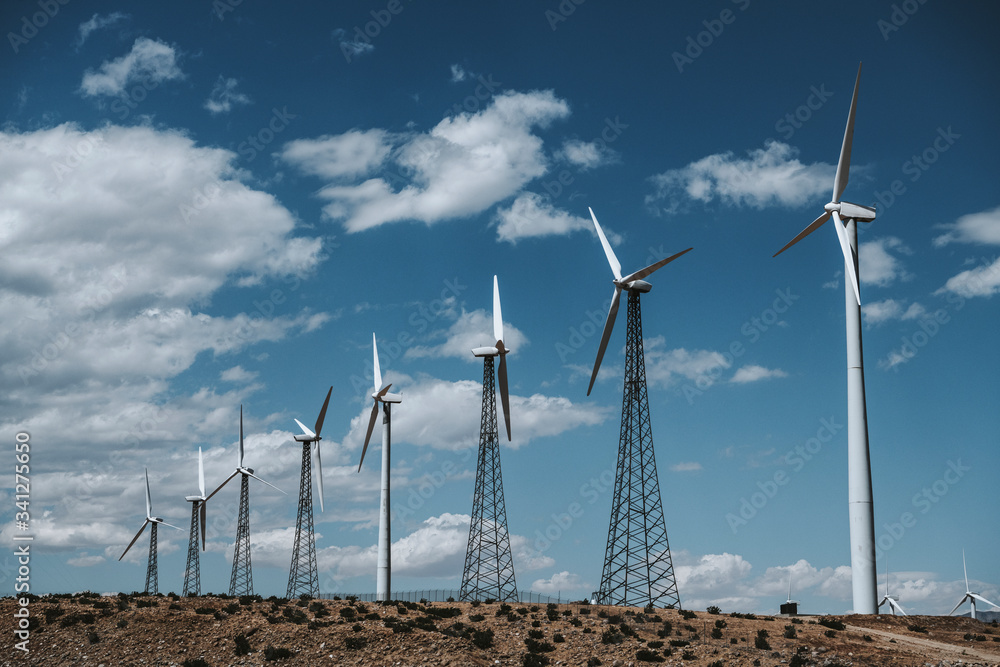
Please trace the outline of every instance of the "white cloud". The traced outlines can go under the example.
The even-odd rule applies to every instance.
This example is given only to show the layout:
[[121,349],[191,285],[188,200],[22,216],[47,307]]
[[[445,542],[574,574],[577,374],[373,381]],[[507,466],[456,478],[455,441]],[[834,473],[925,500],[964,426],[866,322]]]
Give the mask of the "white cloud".
[[904,308],[905,302],[898,301],[893,299],[887,299],[880,301],[862,304],[862,314],[868,327],[877,326],[893,320],[911,320],[927,316],[926,308],[920,304],[915,302]]
[[[339,28],[332,31],[332,36],[338,43],[342,54],[349,63],[358,56],[374,51],[374,45],[367,38],[363,39],[350,39],[344,29]],[[365,36],[360,35],[356,32],[356,36]]]
[[554,574],[547,579],[537,579],[531,584],[530,589],[535,592],[550,594],[559,594],[565,592],[569,592],[585,590],[591,590],[593,585],[584,581],[578,574],[572,573],[565,570]]
[[465,80],[470,76],[460,65],[456,64],[452,64],[450,68],[451,72],[451,81],[454,83],[461,82]]
[[325,135],[315,139],[300,139],[289,142],[283,147],[281,157],[287,162],[294,164],[305,173],[333,180],[366,176],[381,165],[387,157],[392,147],[392,135],[382,129],[365,130],[352,130],[336,136]]
[[862,284],[872,285],[882,287],[889,285],[898,280],[906,281],[912,279],[913,275],[906,271],[900,259],[892,254],[892,252],[911,256],[912,252],[899,238],[891,236],[859,244],[859,262]]
[[176,64],[177,55],[174,48],[163,42],[139,36],[128,54],[112,61],[105,61],[96,72],[89,69],[85,72],[81,85],[81,90],[85,96],[120,95],[130,83],[141,81],[150,84],[158,84],[165,81],[183,78],[183,74]]
[[241,384],[250,382],[257,378],[260,373],[245,370],[243,367],[238,365],[221,372],[220,379],[226,382],[238,383]]
[[1000,292],[1000,258],[994,258],[991,263],[985,263],[972,269],[964,271],[950,278],[943,287],[935,291],[935,295],[949,292],[965,298],[982,297],[989,297]]
[[[543,140],[532,132],[535,127],[546,128],[551,122],[569,116],[569,106],[550,91],[536,91],[527,93],[506,92],[496,96],[488,107],[474,114],[464,113],[445,118],[428,132],[394,136],[389,164],[384,166],[388,173],[351,184],[332,183],[319,190],[319,196],[329,202],[324,208],[325,217],[342,221],[349,232],[357,232],[390,222],[416,220],[431,224],[442,220],[476,214],[518,192],[525,183],[547,172],[547,160],[542,148]],[[294,154],[284,156],[287,161],[312,173],[349,173],[356,163],[334,154],[304,161]]]
[[613,150],[608,148],[603,141],[594,141],[586,142],[576,139],[564,141],[562,149],[557,154],[557,156],[582,170],[587,170],[621,161],[619,155]]
[[947,230],[944,234],[935,238],[933,242],[935,247],[942,247],[951,243],[967,243],[991,245],[1000,245],[1000,205],[994,209],[960,216],[953,224],[940,225],[940,227]]
[[731,364],[722,353],[706,350],[689,350],[682,348],[670,350],[665,349],[665,338],[661,336],[644,339],[644,351],[647,383],[651,386],[670,386],[680,378],[696,381],[700,378],[718,377],[722,370],[730,368]]
[[80,24],[78,28],[78,36],[76,44],[78,48],[82,46],[89,36],[96,31],[113,25],[130,17],[122,12],[115,11],[103,17],[96,13],[88,20]]
[[237,91],[238,81],[234,78],[227,78],[220,75],[210,94],[209,98],[205,102],[204,107],[213,114],[228,113],[234,105],[246,105],[251,103],[251,99],[247,95]]
[[690,472],[701,471],[703,468],[699,462],[680,462],[669,466],[669,470],[676,472]]
[[78,557],[67,559],[67,564],[78,567],[91,567],[103,563],[108,559],[101,555],[88,555],[85,553]]
[[564,210],[555,208],[546,197],[535,193],[527,192],[519,195],[509,207],[498,209],[496,218],[498,240],[515,243],[520,239],[554,235],[565,235],[580,230],[591,230],[592,222],[587,218],[572,215]]
[[[310,274],[321,262],[322,239],[297,236],[296,218],[270,195],[243,184],[231,151],[202,147],[181,133],[144,127],[108,127],[91,133],[65,124],[41,131],[0,133],[0,219],[4,220],[0,249],[6,259],[0,271],[0,321],[6,323],[0,373],[7,388],[3,426],[47,434],[50,460],[63,462],[69,473],[39,471],[37,509],[50,517],[39,516],[37,542],[51,548],[104,550],[110,542],[123,550],[144,515],[141,469],[149,464],[155,505],[169,522],[185,525],[187,508],[167,503],[158,476],[173,455],[191,472],[175,495],[192,494],[195,465],[189,442],[237,431],[239,402],[259,388],[246,373],[230,369],[224,376],[242,382],[224,394],[209,389],[171,390],[170,381],[206,352],[220,356],[318,328],[330,316],[282,305],[265,314],[252,305]],[[218,317],[203,311],[214,293],[227,284],[249,312]],[[199,208],[185,219],[181,209],[201,197]],[[219,476],[232,471],[235,456],[227,458]],[[268,292],[235,289],[266,283]],[[215,457],[209,448],[205,464],[211,469]]]
[[710,155],[681,168],[668,171],[651,177],[656,192],[646,197],[646,203],[656,210],[669,214],[679,211],[685,203],[692,200],[708,204],[716,200],[730,206],[747,206],[758,209],[774,205],[797,207],[828,191],[835,175],[835,166],[823,163],[803,164],[798,159],[798,149],[774,140],[766,142],[765,148],[751,150],[745,159],[738,158],[731,152]]
[[[428,337],[434,339],[444,337],[444,341],[436,345],[412,345],[403,356],[410,358],[437,358],[452,357],[471,362],[481,364],[482,360],[472,355],[472,348],[495,345],[496,341],[493,337],[493,315],[480,309],[469,312],[463,311],[447,329],[430,333]],[[517,351],[529,345],[526,337],[519,329],[504,321],[503,330],[505,347],[513,351],[509,358],[508,365],[515,363]]]
[[787,377],[787,373],[779,369],[770,369],[757,365],[746,365],[737,370],[730,380],[733,383],[742,384],[754,382],[767,379]]

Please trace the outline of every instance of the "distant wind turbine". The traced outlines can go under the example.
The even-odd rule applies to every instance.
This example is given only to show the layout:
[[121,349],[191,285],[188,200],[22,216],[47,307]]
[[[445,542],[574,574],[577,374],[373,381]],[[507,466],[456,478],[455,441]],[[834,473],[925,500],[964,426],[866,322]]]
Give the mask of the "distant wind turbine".
[[158,524],[163,524],[176,529],[181,530],[180,528],[167,523],[160,518],[152,515],[150,490],[148,476],[148,470],[145,470],[145,487],[146,519],[119,559],[121,561],[141,535],[148,524],[151,531],[146,580],[144,592],[154,594],[158,592],[157,549],[157,530]]
[[1000,609],[1000,606],[971,591],[968,581],[964,549],[963,550],[963,570],[965,575],[966,593],[956,606],[952,610],[949,614],[949,616],[954,614],[962,604],[969,600],[971,607],[971,618],[976,621],[976,602],[979,601]]

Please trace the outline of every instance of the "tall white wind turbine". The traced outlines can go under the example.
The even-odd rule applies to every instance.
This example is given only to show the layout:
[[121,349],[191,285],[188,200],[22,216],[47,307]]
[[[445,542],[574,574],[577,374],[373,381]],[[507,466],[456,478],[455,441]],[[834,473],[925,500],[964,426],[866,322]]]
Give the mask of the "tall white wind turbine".
[[977,600],[996,608],[1000,609],[1000,605],[997,605],[978,594],[971,591],[968,580],[964,549],[963,550],[963,569],[965,577],[966,589],[966,593],[956,606],[952,610],[949,614],[949,616],[954,614],[962,604],[969,600],[971,607],[971,619],[977,620],[976,611],[976,604]]
[[403,401],[399,394],[387,393],[392,384],[383,385],[378,356],[376,339],[373,332],[374,391],[371,395],[374,401],[358,470],[360,472],[381,403],[383,415],[381,478],[377,571],[376,599],[382,602],[389,599],[391,588],[391,537],[390,514],[390,477],[391,423],[391,405]]
[[849,517],[854,614],[873,614],[877,612],[877,592],[873,503],[863,364],[857,233],[857,221],[870,222],[875,219],[875,208],[842,201],[841,197],[848,181],[861,68],[860,64],[858,72],[834,182],[831,202],[825,205],[825,212],[774,255],[776,256],[811,233],[832,217],[835,229],[845,261],[845,290],[848,398],[848,443]]
[[119,559],[120,562],[138,539],[147,525],[150,525],[150,545],[148,558],[146,582],[144,592],[154,594],[158,592],[157,551],[157,528],[160,523],[179,530],[181,529],[166,522],[152,514],[150,490],[148,476],[148,470],[145,470],[145,487],[146,519]]

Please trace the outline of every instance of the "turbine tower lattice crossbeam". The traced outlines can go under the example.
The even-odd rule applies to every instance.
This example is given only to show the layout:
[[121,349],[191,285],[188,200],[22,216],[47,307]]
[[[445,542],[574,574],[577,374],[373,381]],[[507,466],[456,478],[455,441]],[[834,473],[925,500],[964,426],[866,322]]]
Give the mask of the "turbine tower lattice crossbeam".
[[634,606],[681,607],[672,563],[658,482],[650,421],[644,363],[639,291],[628,290],[626,355],[619,451],[610,525],[600,589],[596,594],[597,603]]
[[484,360],[484,373],[481,427],[475,491],[469,538],[461,588],[460,599],[464,601],[494,599],[500,601],[517,601],[517,590],[507,524],[499,452],[499,439],[495,393],[494,356],[486,356]]
[[318,574],[313,521],[311,450],[312,441],[302,442],[303,447],[300,484],[300,488],[294,545],[286,597],[292,599],[305,595],[319,597]]

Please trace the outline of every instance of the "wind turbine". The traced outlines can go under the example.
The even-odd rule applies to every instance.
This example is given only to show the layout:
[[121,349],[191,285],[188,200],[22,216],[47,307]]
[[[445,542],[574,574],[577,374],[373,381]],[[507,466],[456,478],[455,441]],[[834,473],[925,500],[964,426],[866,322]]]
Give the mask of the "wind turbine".
[[176,529],[181,529],[166,522],[162,519],[152,515],[150,488],[147,469],[145,475],[146,493],[145,497],[146,507],[146,518],[140,529],[121,555],[118,561],[121,561],[141,535],[147,524],[151,527],[150,543],[145,587],[144,592],[154,594],[158,592],[157,551],[157,524],[163,524]]
[[825,205],[825,212],[821,215],[773,256],[778,255],[811,233],[832,217],[845,262],[845,298],[847,351],[849,516],[854,614],[873,614],[877,612],[877,592],[873,502],[864,379],[858,259],[857,221],[870,222],[875,219],[875,209],[840,200],[848,181],[861,68],[860,63],[834,182],[831,202]]
[[244,449],[243,412],[241,404],[240,413],[240,434],[238,456],[238,464],[235,471],[206,498],[206,502],[216,494],[231,480],[237,475],[241,475],[241,489],[236,541],[234,549],[233,567],[229,592],[231,596],[253,594],[253,586],[250,550],[249,515],[249,478],[253,478],[286,495],[287,494],[268,482],[255,475],[253,469],[244,466]]
[[379,601],[389,600],[391,585],[391,537],[390,514],[390,481],[389,477],[391,440],[391,405],[403,401],[399,394],[387,393],[392,384],[383,385],[377,350],[377,343],[373,332],[373,345],[374,391],[371,395],[374,401],[358,470],[360,472],[378,413],[379,403],[383,406],[383,421],[381,477],[376,598]]
[[598,604],[681,606],[672,565],[656,471],[645,376],[640,304],[640,294],[650,291],[651,285],[643,279],[660,268],[688,252],[690,248],[623,277],[620,264],[592,210],[591,216],[614,277],[614,292],[588,389],[588,396],[594,383],[616,319],[621,291],[626,290],[628,294],[625,373],[623,390],[622,417],[614,496],[600,590],[593,595]]
[[878,604],[877,608],[880,609],[884,604],[888,604],[891,612],[894,616],[897,611],[903,616],[907,616],[907,615],[896,598],[889,595],[889,573],[887,563],[886,565],[886,593]]
[[294,420],[302,430],[302,434],[293,436],[295,440],[302,443],[302,462],[300,478],[300,486],[295,538],[286,597],[290,599],[306,594],[316,598],[319,593],[318,576],[313,523],[311,457],[311,449],[315,450],[316,462],[316,479],[318,486],[321,511],[324,511],[324,500],[320,448],[321,432],[332,391],[331,385],[314,427],[315,431],[309,429],[297,419]]
[[780,605],[780,614],[797,615],[797,609],[798,601],[792,601],[790,594],[791,590],[792,572],[789,570],[788,587],[788,593],[786,601],[784,604]]
[[964,596],[949,614],[949,616],[954,614],[957,609],[968,600],[971,605],[971,619],[977,620],[976,611],[976,604],[977,600],[1000,609],[1000,606],[993,603],[976,593],[972,592],[969,586],[966,566],[964,548],[963,550],[963,569],[965,576],[966,588],[966,592]]
[[470,523],[470,530],[460,595],[460,600],[484,600],[517,601],[517,590],[507,524],[499,452],[499,435],[497,425],[496,394],[494,387],[494,358],[499,356],[499,386],[508,440],[511,440],[509,399],[505,356],[512,350],[505,348],[498,282],[494,274],[493,289],[493,329],[496,345],[473,348],[473,355],[484,359],[484,373],[480,439],[473,507]]
[[206,496],[202,450],[199,446],[198,469],[199,495],[186,496],[185,500],[192,503],[192,509],[187,559],[183,592],[183,596],[200,595],[200,568],[198,543],[200,532],[201,549],[205,550],[206,508],[205,502]]

